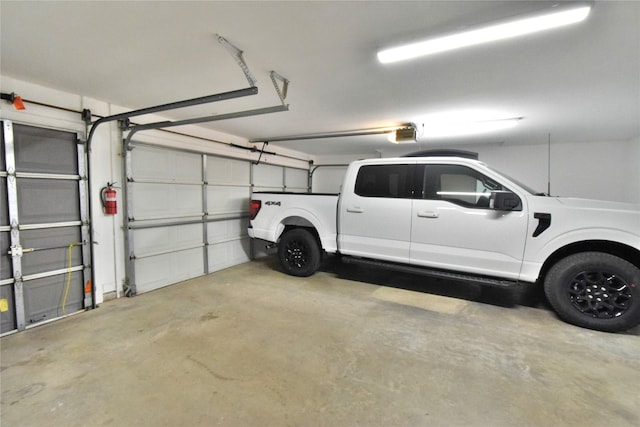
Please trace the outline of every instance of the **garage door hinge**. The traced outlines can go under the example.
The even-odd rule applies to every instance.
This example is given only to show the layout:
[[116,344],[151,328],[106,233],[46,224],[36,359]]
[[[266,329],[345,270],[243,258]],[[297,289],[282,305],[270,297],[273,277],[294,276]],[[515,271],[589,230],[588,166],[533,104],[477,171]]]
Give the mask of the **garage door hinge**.
[[23,253],[23,249],[21,246],[17,245],[16,246],[12,246],[11,245],[10,250],[8,253],[13,257],[22,257]]

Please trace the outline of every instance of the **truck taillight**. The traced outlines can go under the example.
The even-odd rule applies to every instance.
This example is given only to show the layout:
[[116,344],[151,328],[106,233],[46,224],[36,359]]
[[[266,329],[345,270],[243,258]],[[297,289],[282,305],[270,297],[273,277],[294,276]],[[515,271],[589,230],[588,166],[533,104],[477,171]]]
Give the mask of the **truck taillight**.
[[261,208],[261,201],[259,200],[251,200],[249,210],[249,216],[250,220],[253,220],[257,215]]

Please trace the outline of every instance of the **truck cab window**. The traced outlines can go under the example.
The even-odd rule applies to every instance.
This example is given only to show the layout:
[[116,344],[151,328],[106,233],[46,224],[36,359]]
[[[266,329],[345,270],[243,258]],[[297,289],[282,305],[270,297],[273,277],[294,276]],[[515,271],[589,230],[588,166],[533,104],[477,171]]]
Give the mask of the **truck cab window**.
[[466,207],[488,208],[489,204],[489,198],[492,191],[500,190],[504,190],[503,186],[494,180],[468,167],[459,165],[425,165],[423,179],[423,199],[444,200]]
[[360,196],[365,197],[398,198],[411,198],[410,179],[410,174],[413,169],[413,165],[399,164],[391,164],[389,165],[369,165],[361,167],[358,172],[355,185],[355,193]]

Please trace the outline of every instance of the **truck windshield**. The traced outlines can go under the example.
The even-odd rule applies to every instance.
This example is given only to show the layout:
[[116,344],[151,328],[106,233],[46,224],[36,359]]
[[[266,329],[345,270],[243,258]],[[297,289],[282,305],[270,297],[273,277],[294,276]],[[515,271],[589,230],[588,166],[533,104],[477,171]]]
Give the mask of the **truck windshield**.
[[540,196],[547,195],[546,193],[536,191],[536,190],[523,183],[507,174],[504,173],[492,167],[488,168],[512,181],[525,190],[531,194]]

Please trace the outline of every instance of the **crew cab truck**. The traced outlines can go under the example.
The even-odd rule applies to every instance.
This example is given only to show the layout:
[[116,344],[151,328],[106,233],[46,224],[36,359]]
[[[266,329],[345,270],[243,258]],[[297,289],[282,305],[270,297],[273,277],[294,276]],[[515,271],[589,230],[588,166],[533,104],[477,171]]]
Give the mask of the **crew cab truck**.
[[278,247],[278,257],[284,272],[297,276],[310,276],[318,270],[325,253],[338,254],[343,261],[507,288],[533,282],[543,287],[546,297],[560,318],[575,325],[610,332],[626,330],[640,324],[640,205],[556,197],[537,192],[477,160],[458,157],[405,157],[354,161],[348,166],[340,194],[310,194],[267,192],[254,192],[250,204],[249,237],[265,240]]

